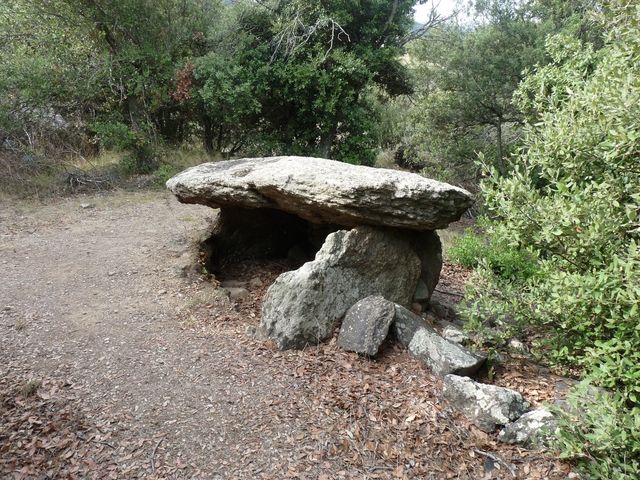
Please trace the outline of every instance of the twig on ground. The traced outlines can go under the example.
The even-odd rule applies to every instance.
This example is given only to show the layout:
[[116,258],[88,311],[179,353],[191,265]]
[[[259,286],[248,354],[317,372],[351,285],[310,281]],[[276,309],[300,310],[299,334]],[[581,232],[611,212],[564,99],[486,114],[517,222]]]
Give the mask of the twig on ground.
[[452,296],[456,296],[462,298],[465,296],[462,294],[456,293],[451,291],[443,290],[436,288],[435,287],[434,291],[444,294]]
[[92,440],[93,443],[100,444],[107,446],[115,451],[116,447],[109,443],[104,441]]
[[487,452],[478,449],[474,449],[474,452],[481,455],[489,458],[495,462],[500,464],[507,468],[511,474],[515,479],[516,475],[516,474],[514,466],[506,462],[497,456]]
[[162,437],[157,443],[154,448],[151,457],[151,463],[152,471],[155,475],[156,468],[155,467],[155,456],[158,449],[160,445],[164,440],[164,437]]

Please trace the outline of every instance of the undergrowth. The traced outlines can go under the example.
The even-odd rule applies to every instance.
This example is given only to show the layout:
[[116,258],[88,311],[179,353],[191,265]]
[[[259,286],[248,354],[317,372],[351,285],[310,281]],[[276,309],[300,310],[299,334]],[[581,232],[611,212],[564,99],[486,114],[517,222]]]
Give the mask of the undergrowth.
[[[530,75],[515,98],[527,111],[542,112],[527,128],[521,152],[515,159],[513,171],[506,177],[486,166],[482,192],[491,221],[485,224],[486,238],[465,236],[451,254],[457,261],[476,268],[468,287],[464,312],[469,328],[483,333],[479,341],[490,340],[492,336],[509,335],[541,339],[532,347],[542,361],[579,373],[605,393],[595,395],[591,392],[575,392],[573,407],[560,416],[562,427],[558,445],[561,455],[575,461],[579,469],[594,480],[640,478],[640,193],[640,176],[637,169],[640,152],[640,25],[640,9],[632,2],[614,1],[601,18],[608,31],[604,45],[598,53],[567,33],[549,39],[547,46],[553,62]],[[590,64],[590,69],[575,69],[576,64]]]
[[75,153],[53,157],[35,152],[15,152],[0,154],[0,169],[4,172],[0,179],[0,196],[8,198],[28,198],[45,199],[58,196],[105,191],[116,189],[155,188],[163,188],[166,181],[183,169],[215,159],[203,149],[192,145],[172,148],[164,147],[153,147],[153,162],[139,164],[132,152],[114,149],[105,150],[94,156],[82,156]]

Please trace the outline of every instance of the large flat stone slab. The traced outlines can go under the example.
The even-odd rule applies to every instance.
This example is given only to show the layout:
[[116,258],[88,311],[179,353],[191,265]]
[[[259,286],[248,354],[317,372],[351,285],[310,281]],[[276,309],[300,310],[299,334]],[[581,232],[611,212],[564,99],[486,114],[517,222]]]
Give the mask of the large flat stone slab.
[[446,228],[449,223],[456,221],[473,203],[472,195],[463,189],[414,174],[400,171],[359,166],[318,158],[284,156],[233,160],[204,164],[185,170],[169,180],[167,186],[181,202],[202,204],[215,207],[271,208],[291,213],[311,222],[347,226],[370,225],[406,228],[424,231]]

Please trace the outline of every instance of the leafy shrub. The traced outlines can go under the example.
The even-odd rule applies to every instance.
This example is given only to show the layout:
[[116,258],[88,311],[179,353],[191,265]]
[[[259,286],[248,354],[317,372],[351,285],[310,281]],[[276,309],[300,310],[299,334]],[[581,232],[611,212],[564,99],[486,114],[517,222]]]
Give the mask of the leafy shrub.
[[155,170],[157,163],[156,153],[155,148],[150,139],[151,135],[143,130],[135,130],[131,128],[123,123],[116,121],[94,123],[92,127],[101,144],[104,148],[128,151],[127,155],[123,156],[119,163],[120,168],[124,174],[141,174],[150,173]]
[[504,280],[526,280],[535,274],[538,269],[534,257],[528,252],[503,244],[499,244],[490,238],[484,238],[468,229],[464,235],[455,240],[448,253],[450,259],[454,262],[470,268],[476,268],[483,262],[496,275]]
[[556,445],[562,452],[562,457],[576,460],[581,470],[592,478],[603,479],[636,480],[640,471],[640,407],[629,408],[622,395],[612,395],[596,391],[585,384],[574,390],[568,398],[569,408],[565,411],[557,411],[560,429]]
[[154,175],[160,184],[164,184],[171,178],[179,172],[179,168],[174,165],[166,163],[164,163],[155,171]]
[[[613,1],[603,15],[608,33],[603,48],[596,53],[579,42],[550,41],[552,64],[537,70],[522,87],[528,115],[540,113],[526,129],[523,151],[515,158],[512,175],[504,178],[488,167],[482,191],[493,221],[487,228],[489,243],[528,252],[538,260],[538,273],[531,276],[510,275],[509,281],[487,261],[479,263],[465,312],[472,327],[477,328],[484,323],[546,336],[537,350],[557,364],[578,367],[596,384],[615,390],[614,400],[600,405],[589,404],[586,414],[575,419],[562,445],[564,456],[578,459],[583,467],[595,479],[640,478],[639,447],[637,416],[640,409],[640,248],[640,174],[638,167],[640,144],[640,7],[633,2]],[[577,74],[573,70],[577,64],[590,66]],[[556,81],[560,88],[548,85]]]

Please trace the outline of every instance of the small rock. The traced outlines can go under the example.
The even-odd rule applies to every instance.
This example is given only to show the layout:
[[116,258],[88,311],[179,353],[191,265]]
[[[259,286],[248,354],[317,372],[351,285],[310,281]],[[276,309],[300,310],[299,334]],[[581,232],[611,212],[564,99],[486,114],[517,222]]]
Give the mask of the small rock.
[[108,271],[108,276],[114,276],[116,272],[112,271],[110,271],[109,273]]
[[253,288],[258,288],[263,286],[264,282],[258,277],[253,277],[249,282],[249,286]]
[[421,360],[432,370],[434,374],[443,376],[448,374],[465,375],[470,375],[476,372],[482,365],[485,361],[486,357],[474,354],[465,348],[457,344],[451,343],[439,335],[429,327],[426,326],[419,329],[414,335],[409,347],[409,351],[415,356]]
[[535,447],[548,445],[553,437],[553,433],[557,427],[557,423],[553,414],[545,409],[538,409],[526,413],[514,422],[507,425],[498,435],[498,440],[510,444],[521,444],[527,447]]
[[513,338],[509,341],[508,345],[510,349],[521,352],[525,352],[528,350],[527,349],[523,342],[518,339],[514,338]]
[[380,346],[386,337],[390,326],[393,321],[395,311],[394,304],[380,296],[369,296],[353,305],[347,312],[343,321],[337,341],[338,345],[347,350],[370,356],[376,355]]
[[446,375],[443,384],[443,397],[450,403],[452,407],[459,411],[482,430],[489,433],[494,431],[497,425],[506,425],[515,420],[525,413],[529,405],[518,392],[506,388],[478,383],[468,378],[455,375]]
[[469,342],[470,338],[463,331],[452,324],[448,322],[442,322],[443,326],[442,333],[443,338],[452,343],[462,345]]
[[90,203],[83,203],[80,205],[82,209],[90,209],[95,208],[95,205]]
[[428,302],[431,296],[431,292],[425,282],[421,279],[418,283],[414,297],[414,302],[419,303],[423,303]]
[[164,295],[168,292],[167,291],[166,289],[163,289],[158,291],[158,295]]
[[244,288],[228,287],[223,288],[228,292],[230,301],[239,301],[244,299],[248,297],[249,295],[249,291]]

